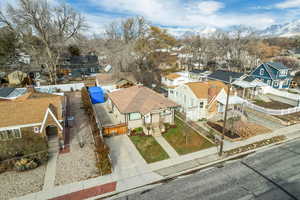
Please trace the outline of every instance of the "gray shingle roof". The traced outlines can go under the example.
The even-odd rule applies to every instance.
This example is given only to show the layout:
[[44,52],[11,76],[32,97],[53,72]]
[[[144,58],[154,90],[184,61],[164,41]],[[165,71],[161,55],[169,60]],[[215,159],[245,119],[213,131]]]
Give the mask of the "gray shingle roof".
[[277,62],[270,62],[266,63],[266,64],[278,70],[286,69],[290,69],[289,68],[281,63]]
[[244,75],[243,73],[235,72],[226,71],[222,70],[218,70],[208,76],[208,79],[215,80],[219,80],[225,83],[229,83],[230,81],[230,76],[233,79],[237,79]]
[[16,88],[0,88],[0,97],[4,98],[8,96],[9,96],[9,94],[13,92],[15,89]]

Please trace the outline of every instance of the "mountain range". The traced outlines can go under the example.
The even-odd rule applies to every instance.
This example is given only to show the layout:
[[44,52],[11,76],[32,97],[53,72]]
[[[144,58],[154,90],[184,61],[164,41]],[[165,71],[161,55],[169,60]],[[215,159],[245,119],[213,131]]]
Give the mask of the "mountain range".
[[[258,35],[264,37],[293,37],[299,35],[300,37],[300,18],[299,20],[295,20],[287,23],[279,24],[275,24],[268,27],[262,30],[256,30]],[[205,37],[210,35],[221,29],[213,27],[208,27],[204,26],[202,27],[191,28],[171,27],[167,28],[168,32],[172,35],[178,38],[180,38],[186,36],[199,35]],[[231,29],[230,27],[229,30],[222,30],[230,33]]]

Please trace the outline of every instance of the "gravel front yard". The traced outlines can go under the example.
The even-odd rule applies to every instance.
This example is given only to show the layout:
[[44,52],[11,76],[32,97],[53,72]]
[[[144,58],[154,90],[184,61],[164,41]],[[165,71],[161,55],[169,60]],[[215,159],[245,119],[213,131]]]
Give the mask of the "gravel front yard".
[[[99,176],[98,170],[96,166],[96,161],[93,141],[92,134],[89,127],[88,119],[82,108],[81,110],[81,96],[79,91],[75,93],[71,94],[70,100],[71,106],[71,116],[74,116],[75,120],[74,126],[71,128],[70,135],[70,152],[65,154],[60,154],[57,161],[56,172],[55,185],[62,185],[80,181]],[[84,144],[85,144],[83,148],[80,148],[79,143],[79,138],[83,138]]]
[[5,200],[25,195],[31,193],[41,191],[43,187],[44,181],[44,177],[46,169],[46,164],[44,164],[44,165],[37,168],[36,169],[24,172],[19,172],[13,171],[7,172],[0,174],[0,198],[1,200]]

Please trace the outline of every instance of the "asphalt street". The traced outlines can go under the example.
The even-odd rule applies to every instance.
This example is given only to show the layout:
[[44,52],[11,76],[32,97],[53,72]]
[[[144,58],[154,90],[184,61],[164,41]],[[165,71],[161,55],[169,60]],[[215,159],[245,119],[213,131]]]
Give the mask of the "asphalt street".
[[150,189],[123,197],[116,199],[123,200],[164,200],[168,199],[177,200],[184,200],[186,199],[197,200],[279,200],[300,199],[300,140],[294,142],[281,145],[271,149],[251,155],[245,158],[227,163],[221,166],[202,171],[180,178],[171,181],[157,186]]

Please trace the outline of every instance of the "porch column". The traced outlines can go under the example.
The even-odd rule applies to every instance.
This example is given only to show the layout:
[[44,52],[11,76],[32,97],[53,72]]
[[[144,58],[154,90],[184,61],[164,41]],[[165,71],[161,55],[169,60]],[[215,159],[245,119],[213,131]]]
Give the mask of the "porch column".
[[172,109],[172,115],[171,124],[174,125],[175,124],[174,121],[175,115],[175,111],[176,110]]

